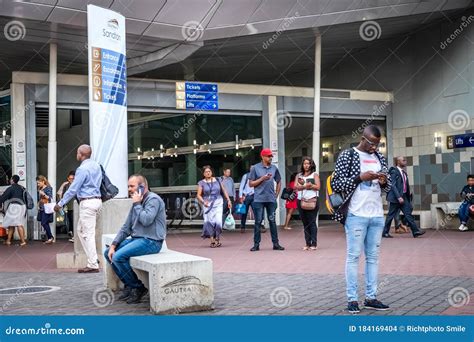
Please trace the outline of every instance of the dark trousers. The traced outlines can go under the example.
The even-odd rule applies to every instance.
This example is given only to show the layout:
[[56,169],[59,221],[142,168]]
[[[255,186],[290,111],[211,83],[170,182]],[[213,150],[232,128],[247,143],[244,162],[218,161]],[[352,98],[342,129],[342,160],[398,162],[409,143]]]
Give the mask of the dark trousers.
[[73,210],[68,210],[68,212],[66,214],[67,226],[68,232],[73,232],[74,218],[74,214]]
[[41,211],[38,211],[39,220],[41,223],[41,225],[45,231],[47,236],[47,240],[48,239],[54,238],[53,237],[49,224],[52,219],[53,214],[46,214],[43,210],[39,210]]
[[466,225],[469,219],[469,206],[471,205],[469,201],[463,201],[463,202],[459,208],[458,213],[459,218],[461,223]]
[[271,234],[271,238],[274,245],[278,245],[279,241],[278,240],[278,235],[276,223],[275,218],[275,211],[277,207],[277,202],[254,202],[252,207],[254,211],[255,218],[254,235],[254,244],[259,246],[261,239],[261,232],[260,228],[264,217],[264,210],[266,210],[270,228]]
[[314,210],[303,210],[301,207],[301,202],[302,201],[298,200],[298,206],[299,214],[304,226],[304,235],[307,247],[313,246],[316,247],[317,245],[317,227],[316,220],[319,209],[319,205],[318,204]]
[[222,226],[224,226],[225,220],[228,215],[233,212],[234,202],[234,197],[229,196],[230,199],[232,204],[231,209],[228,208],[228,204],[225,198],[223,196],[223,211],[222,222]]
[[246,207],[246,212],[245,214],[241,214],[241,229],[244,230],[245,230],[246,226],[246,222],[248,213],[250,208],[253,207],[254,196],[253,194],[251,195],[247,195],[243,203]]
[[390,202],[389,207],[389,212],[388,212],[383,233],[384,234],[388,234],[390,229],[391,223],[394,218],[399,210],[405,215],[405,219],[413,234],[414,234],[420,231],[412,215],[413,207],[405,193],[403,194],[404,204]]

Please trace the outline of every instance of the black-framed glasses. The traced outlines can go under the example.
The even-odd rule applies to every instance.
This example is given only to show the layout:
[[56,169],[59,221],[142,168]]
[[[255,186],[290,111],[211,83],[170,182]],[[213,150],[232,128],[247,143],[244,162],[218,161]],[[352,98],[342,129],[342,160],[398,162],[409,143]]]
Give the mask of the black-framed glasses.
[[364,136],[361,137],[371,146],[378,147],[380,143],[380,142],[375,143],[371,141]]

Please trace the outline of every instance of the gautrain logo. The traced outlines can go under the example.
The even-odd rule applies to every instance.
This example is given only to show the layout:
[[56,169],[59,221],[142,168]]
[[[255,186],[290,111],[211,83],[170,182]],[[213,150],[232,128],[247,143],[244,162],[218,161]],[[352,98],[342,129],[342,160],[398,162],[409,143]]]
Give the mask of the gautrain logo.
[[118,33],[114,32],[112,32],[114,31],[118,31],[119,27],[119,24],[117,19],[109,19],[107,23],[108,28],[109,28],[113,31],[110,31],[105,28],[102,30],[103,36],[117,41],[121,41],[121,37]]
[[206,288],[209,286],[204,285],[199,278],[192,276],[186,276],[178,279],[174,281],[168,283],[163,286],[164,292],[166,294],[174,294],[190,292],[194,289],[201,288]]

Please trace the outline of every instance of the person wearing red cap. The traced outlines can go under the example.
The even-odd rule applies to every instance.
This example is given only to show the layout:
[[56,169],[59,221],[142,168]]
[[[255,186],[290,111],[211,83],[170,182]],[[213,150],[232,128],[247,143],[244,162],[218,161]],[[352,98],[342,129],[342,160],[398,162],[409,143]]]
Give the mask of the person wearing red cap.
[[277,206],[277,200],[281,187],[281,177],[278,168],[272,162],[273,153],[270,149],[265,148],[259,153],[263,161],[252,166],[250,173],[248,177],[250,186],[254,188],[254,197],[253,208],[255,216],[254,239],[254,245],[249,251],[258,251],[261,238],[261,234],[260,227],[263,220],[264,210],[266,209],[268,219],[270,227],[272,241],[274,250],[285,250],[279,243],[277,228],[275,220],[275,213]]

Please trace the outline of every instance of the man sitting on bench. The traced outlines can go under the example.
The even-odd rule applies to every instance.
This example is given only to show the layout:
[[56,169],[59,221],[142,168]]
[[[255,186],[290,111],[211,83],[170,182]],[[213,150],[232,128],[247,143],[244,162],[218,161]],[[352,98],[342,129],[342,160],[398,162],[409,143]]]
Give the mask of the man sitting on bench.
[[144,176],[136,174],[131,176],[128,181],[128,188],[129,196],[133,199],[133,204],[125,223],[120,230],[111,245],[105,250],[104,255],[107,261],[111,263],[112,268],[119,278],[124,284],[124,290],[118,300],[126,300],[127,304],[139,303],[148,291],[132,269],[130,265],[130,257],[159,253],[166,235],[166,221],[165,206],[163,200],[156,194],[149,191],[147,181]]
[[474,203],[474,175],[470,174],[467,177],[467,185],[465,185],[461,191],[461,197],[463,201],[459,208],[458,213],[461,224],[459,228],[460,231],[466,231],[469,229],[467,225],[468,221],[470,217],[470,211],[469,207]]

